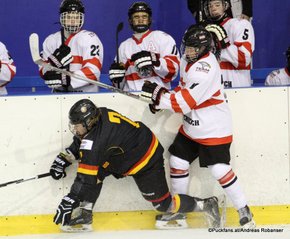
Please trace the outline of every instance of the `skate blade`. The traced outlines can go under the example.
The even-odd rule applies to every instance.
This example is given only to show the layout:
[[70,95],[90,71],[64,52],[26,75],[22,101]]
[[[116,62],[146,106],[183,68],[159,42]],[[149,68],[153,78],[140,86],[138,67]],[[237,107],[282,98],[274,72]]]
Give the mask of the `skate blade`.
[[252,229],[256,227],[256,224],[254,220],[252,218],[252,220],[241,227],[244,229]]
[[74,233],[75,232],[89,232],[93,231],[92,226],[91,224],[77,224],[79,225],[69,226],[61,226],[60,229],[64,232]]
[[186,220],[182,219],[180,220],[165,221],[161,221],[157,220],[155,224],[155,227],[158,229],[164,230],[177,229],[183,229],[188,228],[188,224],[187,224]]

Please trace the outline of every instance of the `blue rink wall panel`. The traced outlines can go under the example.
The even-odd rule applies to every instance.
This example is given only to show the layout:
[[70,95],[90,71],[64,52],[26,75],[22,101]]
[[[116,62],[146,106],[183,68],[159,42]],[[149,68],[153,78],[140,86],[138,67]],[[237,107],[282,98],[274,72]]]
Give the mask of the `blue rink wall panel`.
[[[5,117],[0,117],[1,132],[0,149],[1,163],[0,167],[1,183],[21,178],[28,178],[48,171],[57,154],[70,144],[72,136],[68,128],[67,114],[73,103],[82,98],[89,98],[99,106],[109,107],[127,116],[133,120],[141,120],[154,131],[165,149],[165,165],[168,177],[168,161],[169,155],[167,150],[174,138],[182,121],[181,115],[171,113],[167,111],[154,115],[150,113],[145,103],[123,95],[110,93],[85,94],[81,94],[16,96],[0,97],[1,112],[5,112]],[[234,142],[231,148],[232,166],[238,177],[249,202],[250,206],[277,205],[290,205],[289,164],[289,88],[285,87],[265,88],[235,89],[226,90],[229,105],[232,111],[234,131]],[[68,192],[75,176],[77,164],[73,164],[67,171],[68,176],[62,180],[56,181],[50,178],[41,179],[1,188],[0,193],[0,216],[20,215],[53,214],[62,197]],[[94,210],[98,212],[132,211],[141,210],[153,210],[152,205],[143,199],[134,182],[130,177],[118,180],[113,177],[105,179],[103,190]],[[192,174],[189,194],[201,197],[208,197],[212,195],[221,195],[222,191],[220,186],[212,177],[207,169],[199,169],[197,160],[191,167]],[[228,200],[228,207],[232,206]]]
[[[41,43],[46,36],[58,30],[59,28],[59,10],[60,0],[0,0],[0,19],[1,25],[0,40],[6,44],[17,65],[17,76],[29,76],[38,75],[37,66],[33,64],[30,56],[28,42],[29,35],[34,32],[39,33]],[[283,53],[289,45],[290,33],[289,29],[290,21],[289,8],[290,10],[290,0],[284,0],[274,1],[270,0],[253,0],[253,7],[254,17],[252,22],[255,30],[256,38],[256,49],[253,56],[254,62],[253,67],[258,68],[281,67],[285,65],[285,57]],[[131,0],[83,0],[86,9],[85,22],[84,28],[96,32],[103,43],[105,55],[102,73],[107,74],[109,67],[113,60],[116,52],[115,45],[115,34],[117,25],[121,20],[126,24],[120,35],[120,40],[124,40],[131,36],[131,30],[127,22],[127,13],[129,6],[135,1]],[[179,48],[183,33],[188,26],[195,22],[186,6],[187,0],[149,0],[148,2],[151,6],[153,10],[153,17],[152,28],[162,30],[172,35],[176,41]]]

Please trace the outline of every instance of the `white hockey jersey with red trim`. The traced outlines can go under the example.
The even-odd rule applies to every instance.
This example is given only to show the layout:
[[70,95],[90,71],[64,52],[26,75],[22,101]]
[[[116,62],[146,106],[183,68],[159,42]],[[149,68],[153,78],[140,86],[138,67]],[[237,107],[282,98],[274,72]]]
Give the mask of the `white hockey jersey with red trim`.
[[226,18],[221,24],[227,32],[230,43],[230,46],[225,49],[221,50],[220,65],[222,71],[224,84],[226,88],[237,87],[248,87],[252,84],[250,72],[251,68],[252,58],[255,46],[255,40],[253,27],[249,21],[235,18]]
[[278,69],[271,72],[267,77],[265,81],[265,85],[269,85],[267,86],[274,85],[290,85],[290,73],[287,68],[281,68],[283,69]]
[[[171,36],[164,32],[155,30],[157,31],[149,31],[144,34],[139,40],[134,36],[122,42],[119,48],[119,52],[120,62],[124,63],[126,68],[126,72],[124,86],[123,90],[130,91],[140,91],[145,80],[151,81],[163,86],[168,89],[172,88],[171,87],[171,83],[176,77],[178,73],[180,60],[179,53],[176,47],[175,40]],[[139,76],[134,66],[134,62],[131,62],[131,56],[136,53],[143,50],[153,52],[160,56],[160,63],[161,63],[159,67],[154,67],[151,77],[143,78]]]
[[206,145],[215,145],[224,144],[232,142],[232,123],[230,110],[224,96],[223,87],[221,77],[221,71],[218,62],[212,53],[208,53],[196,62],[193,64],[188,64],[185,60],[181,59],[180,70],[180,75],[181,77],[179,85],[172,92],[163,94],[160,100],[160,104],[156,107],[159,109],[169,109],[174,112],[183,113],[183,124],[179,131],[189,138],[199,143]]
[[[94,32],[83,30],[79,32],[71,35],[65,42],[71,49],[71,53],[73,57],[73,61],[69,66],[69,71],[71,71],[78,75],[82,76],[95,81],[99,81],[103,62],[103,46],[100,40]],[[48,36],[45,40],[43,44],[43,58],[47,61],[49,56],[58,48],[62,45],[61,35],[61,31],[55,33]],[[71,85],[74,90],[86,92],[94,92],[98,91],[98,87],[81,80],[71,77]],[[41,76],[45,73],[44,69],[40,67],[40,72]]]
[[16,67],[14,64],[13,60],[9,54],[7,50],[5,45],[1,42],[0,43],[0,60],[1,64],[0,73],[0,95],[7,95],[7,91],[5,85],[7,85],[12,79],[15,76],[16,72]]

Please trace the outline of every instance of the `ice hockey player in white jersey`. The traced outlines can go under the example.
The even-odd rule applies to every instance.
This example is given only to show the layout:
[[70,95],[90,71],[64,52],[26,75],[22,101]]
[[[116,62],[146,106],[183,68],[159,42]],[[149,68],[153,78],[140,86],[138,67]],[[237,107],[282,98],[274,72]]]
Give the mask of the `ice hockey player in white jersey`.
[[250,72],[255,41],[253,28],[250,22],[244,19],[230,18],[227,16],[226,11],[229,6],[225,0],[208,0],[205,9],[205,11],[208,17],[208,21],[214,23],[207,26],[207,30],[216,35],[221,50],[220,57],[220,65],[222,72],[224,85],[226,88],[237,87],[250,87],[252,84]]
[[[59,68],[66,69],[79,75],[95,81],[99,81],[103,62],[103,46],[99,38],[94,32],[83,30],[84,18],[85,9],[83,3],[79,0],[63,0],[60,6],[60,20],[62,28],[61,30],[48,36],[43,43],[43,58],[52,65]],[[44,79],[47,86],[53,89],[53,92],[94,92],[98,91],[98,87],[73,77],[69,77],[54,71],[47,71],[40,67],[40,76]]]
[[144,2],[135,2],[128,10],[129,23],[134,33],[132,37],[122,42],[119,48],[119,52],[120,62],[114,62],[111,66],[109,72],[109,76],[112,82],[116,87],[120,87],[127,91],[140,91],[145,79],[159,84],[168,89],[171,89],[171,83],[177,76],[179,68],[179,53],[174,39],[165,32],[156,30],[152,31],[150,28],[152,20],[152,10],[148,4]]
[[267,77],[265,83],[265,85],[269,86],[282,85],[290,85],[290,46],[289,46],[286,52],[287,66],[284,68],[278,69],[271,72]]
[[203,26],[197,25],[193,25],[188,28],[183,37],[181,49],[180,78],[179,86],[171,92],[156,83],[145,82],[142,88],[141,98],[149,99],[150,104],[150,108],[152,112],[164,109],[183,114],[183,123],[177,135],[169,149],[171,155],[169,160],[171,181],[173,193],[187,193],[189,184],[189,169],[190,165],[195,159],[199,157],[199,163],[200,167],[207,167],[213,176],[219,183],[231,200],[239,214],[240,220],[240,225],[244,227],[253,227],[255,224],[252,218],[252,214],[247,204],[247,202],[236,175],[233,170],[230,164],[230,146],[233,138],[232,133],[232,128],[231,113],[227,102],[224,97],[220,66],[214,54],[210,52],[212,41],[211,35]]
[[7,90],[5,86],[6,85],[10,82],[15,75],[16,73],[16,67],[14,64],[14,62],[7,50],[5,45],[1,42],[0,43],[0,96],[3,95],[7,95]]

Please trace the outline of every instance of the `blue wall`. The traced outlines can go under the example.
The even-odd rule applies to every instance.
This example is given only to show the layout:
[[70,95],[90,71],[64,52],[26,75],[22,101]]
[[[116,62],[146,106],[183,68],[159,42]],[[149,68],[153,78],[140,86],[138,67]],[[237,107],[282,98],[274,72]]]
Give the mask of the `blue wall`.
[[[37,67],[33,63],[30,56],[28,40],[29,36],[32,32],[37,32],[42,42],[47,35],[56,31],[59,29],[58,21],[60,0],[0,0],[0,40],[6,44],[17,65],[17,76],[32,76],[38,74]],[[254,18],[253,23],[256,35],[256,50],[254,54],[254,68],[277,67],[281,67],[285,65],[285,57],[283,53],[290,44],[290,0],[254,0]],[[123,40],[131,36],[131,31],[127,23],[127,11],[133,0],[83,0],[86,8],[85,23],[84,28],[96,32],[104,44],[105,54],[103,73],[107,73],[110,65],[115,55],[115,32],[117,24],[122,20],[126,24],[123,30],[120,34],[120,40]],[[187,8],[186,4],[187,0],[149,0],[148,2],[151,6],[153,10],[153,29],[159,29],[167,32],[173,36],[179,45],[183,33],[187,26],[194,22],[193,18]]]

